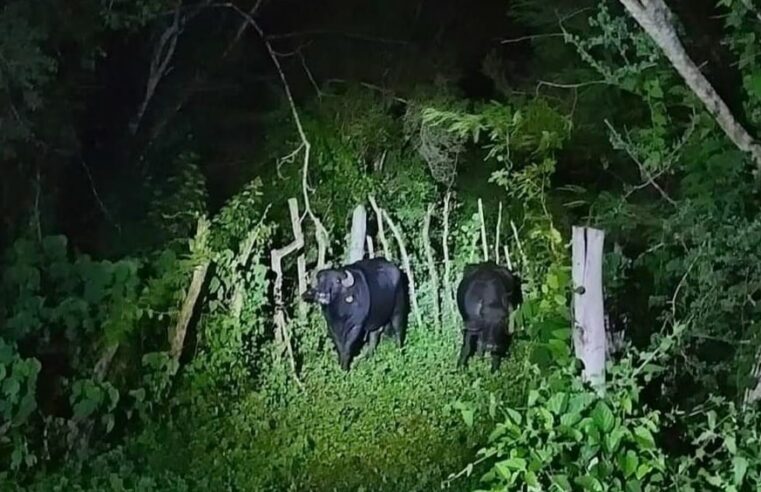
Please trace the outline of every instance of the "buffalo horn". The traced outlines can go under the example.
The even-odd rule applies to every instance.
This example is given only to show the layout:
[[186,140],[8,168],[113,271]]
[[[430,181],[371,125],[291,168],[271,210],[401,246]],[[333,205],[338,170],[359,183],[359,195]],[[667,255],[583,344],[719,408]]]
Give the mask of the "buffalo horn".
[[355,280],[353,275],[349,270],[345,270],[346,275],[345,279],[342,280],[342,283],[343,287],[348,288],[353,286],[355,282]]

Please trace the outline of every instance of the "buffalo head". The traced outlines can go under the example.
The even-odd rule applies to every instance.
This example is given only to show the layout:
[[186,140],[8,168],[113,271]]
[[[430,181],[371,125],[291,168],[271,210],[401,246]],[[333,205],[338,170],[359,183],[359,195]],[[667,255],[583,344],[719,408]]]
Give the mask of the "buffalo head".
[[310,302],[315,302],[321,305],[328,305],[335,299],[343,295],[345,296],[347,290],[354,286],[356,279],[349,269],[326,269],[318,272],[314,279],[310,288],[302,296],[303,300]]

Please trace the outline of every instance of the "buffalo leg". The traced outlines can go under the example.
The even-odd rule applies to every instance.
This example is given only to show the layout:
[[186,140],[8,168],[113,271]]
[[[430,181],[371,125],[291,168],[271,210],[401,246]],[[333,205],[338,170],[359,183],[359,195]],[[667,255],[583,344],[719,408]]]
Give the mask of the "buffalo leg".
[[468,358],[472,355],[474,348],[474,344],[476,343],[477,337],[468,331],[466,329],[463,334],[463,341],[458,362],[458,367],[464,366],[467,362]]
[[392,314],[390,325],[393,330],[399,348],[402,348],[405,340],[407,324],[408,308],[408,300],[404,289],[399,289],[396,296],[394,310]]
[[363,331],[361,326],[355,326],[349,330],[341,350],[340,353],[340,363],[342,369],[348,372],[352,356],[352,350],[356,342],[360,337]]
[[501,355],[497,353],[492,353],[491,356],[491,371],[496,373],[499,369],[502,359],[502,355]]
[[382,329],[377,329],[369,333],[369,348],[368,352],[370,356],[374,354],[380,338],[381,336]]

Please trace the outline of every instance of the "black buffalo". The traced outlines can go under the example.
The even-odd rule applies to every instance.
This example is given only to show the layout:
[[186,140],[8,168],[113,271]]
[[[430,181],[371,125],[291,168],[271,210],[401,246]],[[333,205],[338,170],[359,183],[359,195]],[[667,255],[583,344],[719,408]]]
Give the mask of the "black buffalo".
[[370,353],[374,352],[382,331],[394,336],[400,348],[403,344],[406,329],[408,310],[407,284],[405,274],[394,264],[383,258],[362,260],[336,269],[325,269],[318,272],[312,286],[303,296],[304,300],[320,304],[338,354],[341,368],[348,371],[351,360],[363,343],[369,338]]
[[465,365],[472,354],[476,344],[479,355],[488,350],[492,356],[492,370],[496,371],[507,350],[509,343],[509,336],[507,324],[510,314],[522,301],[521,278],[508,269],[493,262],[485,262],[466,265],[457,292],[457,305],[464,322],[463,341],[458,364],[460,366]]

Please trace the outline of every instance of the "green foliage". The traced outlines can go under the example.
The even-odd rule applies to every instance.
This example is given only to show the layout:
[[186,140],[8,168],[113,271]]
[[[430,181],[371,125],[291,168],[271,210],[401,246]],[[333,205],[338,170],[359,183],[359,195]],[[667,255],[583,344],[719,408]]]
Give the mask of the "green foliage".
[[[132,398],[124,397],[135,380],[153,377],[154,368],[130,367],[131,345],[134,341],[147,348],[156,344],[155,328],[165,326],[182,295],[181,287],[187,280],[187,265],[169,250],[149,261],[126,259],[115,262],[93,260],[87,256],[71,257],[63,236],[48,236],[40,243],[25,239],[17,240],[4,256],[0,321],[2,325],[0,372],[3,391],[0,456],[9,457],[10,470],[22,476],[59,459],[61,454],[77,450],[84,435],[106,436],[113,432],[116,421],[132,413],[136,404],[140,407],[139,391],[131,393]],[[112,347],[121,347],[125,365],[109,380],[103,380],[103,373],[115,355],[105,356]],[[52,372],[39,379],[40,371],[57,358],[66,374]],[[35,391],[42,384],[43,391]]]
[[164,243],[168,240],[186,238],[192,235],[198,217],[206,213],[208,197],[204,177],[201,173],[199,166],[199,156],[194,153],[182,153],[170,167],[175,170],[161,186],[149,185],[154,195],[148,214],[148,219],[155,231],[155,235],[162,239],[159,243]]

